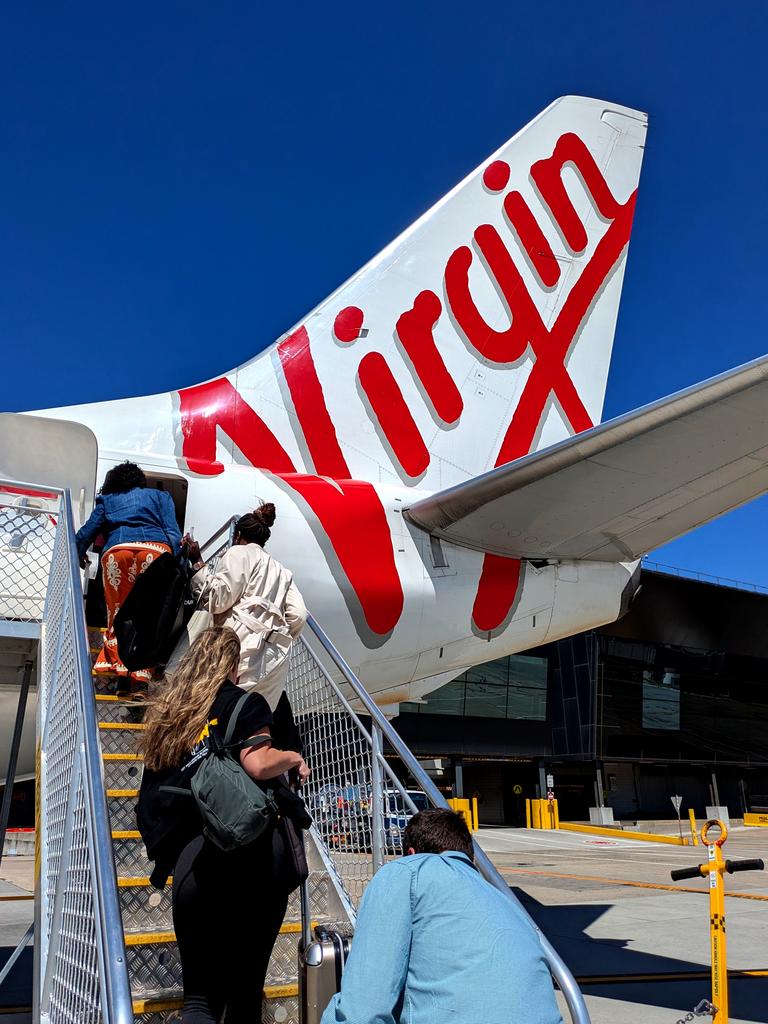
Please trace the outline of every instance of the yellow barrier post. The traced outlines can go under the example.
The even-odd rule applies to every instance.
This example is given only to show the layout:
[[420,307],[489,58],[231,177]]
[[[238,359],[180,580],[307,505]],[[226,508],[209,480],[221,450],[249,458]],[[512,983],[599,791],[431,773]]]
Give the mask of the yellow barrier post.
[[448,800],[449,806],[456,812],[463,816],[470,832],[473,832],[473,825],[472,816],[470,808],[470,800],[461,798],[453,798]]
[[[706,822],[701,831],[701,842],[707,849],[708,862],[695,867],[678,869],[671,872],[672,880],[679,880],[701,876],[708,877],[710,902],[710,932],[712,1000],[708,1012],[711,1012],[714,1024],[728,1024],[729,1011],[724,892],[724,871],[732,872],[764,869],[764,862],[760,859],[737,861],[723,860],[721,849],[727,838],[727,827],[721,820],[714,819]],[[716,838],[709,838],[710,831],[715,828],[720,831]]]
[[559,815],[559,810],[558,801],[555,797],[554,802],[554,828],[559,830],[560,826]]
[[472,816],[473,824],[472,831],[476,833],[479,829],[478,800],[477,797],[472,797]]
[[[724,890],[723,873],[725,869],[721,848],[727,837],[727,828],[719,820],[715,822],[708,821],[702,829],[702,842],[707,846],[708,858],[710,905],[710,938],[712,965],[711,969],[712,985],[712,1001],[717,1008],[713,1018],[720,1024],[727,1024],[729,1014],[725,922]],[[714,824],[719,825],[721,831],[717,839],[708,842],[707,836],[710,828]]]
[[547,811],[546,809],[548,828],[552,830],[556,829],[555,818],[555,801],[553,796],[547,797]]
[[526,798],[525,804],[526,806],[526,828],[529,829],[532,827],[531,810],[531,802],[530,798]]
[[692,840],[692,845],[695,846],[699,845],[695,814],[693,808],[689,808],[689,817]]
[[532,824],[534,829],[541,829],[540,810],[540,799],[534,799],[531,801],[532,815]]

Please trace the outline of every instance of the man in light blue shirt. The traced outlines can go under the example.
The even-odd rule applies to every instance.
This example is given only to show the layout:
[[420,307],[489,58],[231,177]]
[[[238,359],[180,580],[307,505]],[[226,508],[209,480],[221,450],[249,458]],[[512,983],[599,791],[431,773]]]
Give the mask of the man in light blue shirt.
[[341,992],[334,997],[322,1017],[322,1024],[562,1024],[550,976],[536,932],[520,908],[483,879],[473,865],[472,839],[462,817],[448,810],[428,810],[413,817],[404,834],[403,845],[408,855],[381,868],[367,887],[360,908],[353,944],[342,980]]

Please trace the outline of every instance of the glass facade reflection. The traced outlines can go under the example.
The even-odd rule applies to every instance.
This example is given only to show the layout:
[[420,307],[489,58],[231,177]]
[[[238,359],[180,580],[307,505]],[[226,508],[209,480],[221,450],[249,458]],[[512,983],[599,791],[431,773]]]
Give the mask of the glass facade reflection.
[[447,715],[479,718],[516,719],[546,721],[548,658],[523,655],[514,655],[474,667],[427,696],[424,703],[403,703],[400,707],[400,714]]
[[640,644],[606,636],[601,641],[597,756],[741,763],[746,764],[768,760],[768,733],[764,725],[768,719],[768,661],[736,654],[658,644]]

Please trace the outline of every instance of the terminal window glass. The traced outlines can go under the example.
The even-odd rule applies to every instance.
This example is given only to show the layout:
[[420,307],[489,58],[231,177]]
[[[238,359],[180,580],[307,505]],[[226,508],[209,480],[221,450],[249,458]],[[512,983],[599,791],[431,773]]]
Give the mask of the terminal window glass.
[[547,676],[548,666],[546,658],[517,655],[503,658],[472,668],[436,691],[426,695],[423,703],[405,703],[401,705],[401,713],[435,714],[475,717],[518,719],[544,721],[546,717]]
[[660,672],[646,669],[643,673],[643,698],[642,724],[644,728],[675,731],[680,729],[680,676],[678,672],[665,669]]

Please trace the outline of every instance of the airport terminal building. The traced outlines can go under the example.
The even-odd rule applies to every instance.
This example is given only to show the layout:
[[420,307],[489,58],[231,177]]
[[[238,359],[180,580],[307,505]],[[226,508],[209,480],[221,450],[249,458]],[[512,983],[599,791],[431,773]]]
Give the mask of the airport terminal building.
[[673,570],[642,568],[642,585],[625,616],[613,624],[469,670],[418,704],[402,704],[395,724],[408,744],[428,766],[439,786],[460,796],[478,795],[481,824],[524,824],[525,798],[536,796],[552,777],[562,819],[588,820],[590,807],[601,803],[613,809],[616,821],[674,817],[671,795],[683,795],[683,815],[691,806],[701,818],[708,804],[728,805],[731,817],[768,808],[768,593],[741,583],[677,576]]

